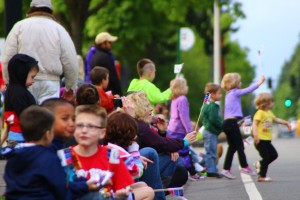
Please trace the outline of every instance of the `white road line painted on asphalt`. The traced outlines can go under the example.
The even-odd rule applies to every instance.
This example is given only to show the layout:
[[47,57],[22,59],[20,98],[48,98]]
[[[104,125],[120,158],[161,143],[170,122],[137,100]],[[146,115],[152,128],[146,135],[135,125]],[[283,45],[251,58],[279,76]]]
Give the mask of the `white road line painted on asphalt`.
[[257,189],[257,188],[250,175],[249,175],[242,173],[241,174],[241,178],[244,184],[244,186],[249,197],[249,200],[263,200],[258,190]]

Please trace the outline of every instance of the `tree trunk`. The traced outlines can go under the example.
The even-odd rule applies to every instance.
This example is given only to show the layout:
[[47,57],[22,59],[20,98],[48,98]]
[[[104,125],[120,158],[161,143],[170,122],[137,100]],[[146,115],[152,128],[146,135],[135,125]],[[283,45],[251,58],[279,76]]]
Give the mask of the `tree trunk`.
[[90,9],[89,8],[91,0],[64,0],[67,5],[68,13],[70,17],[70,33],[74,43],[76,50],[77,54],[83,55],[82,54],[83,33],[83,32],[86,21],[88,17],[94,14],[107,4],[109,0],[103,0]]
[[70,33],[74,43],[76,50],[77,54],[83,55],[82,54],[83,31],[85,23],[87,19],[89,10],[90,0],[65,0],[66,5],[67,3],[68,13],[70,17],[70,25],[71,31]]

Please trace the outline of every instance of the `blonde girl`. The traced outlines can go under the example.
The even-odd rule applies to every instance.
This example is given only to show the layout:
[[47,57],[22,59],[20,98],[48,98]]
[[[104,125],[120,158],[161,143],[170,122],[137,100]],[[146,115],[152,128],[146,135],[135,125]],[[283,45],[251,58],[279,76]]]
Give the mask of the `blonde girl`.
[[273,122],[287,126],[288,130],[292,130],[290,124],[286,121],[275,117],[271,110],[274,105],[274,99],[272,95],[267,93],[262,93],[257,96],[255,103],[258,110],[257,111],[254,116],[253,126],[253,132],[255,148],[256,148],[262,158],[262,160],[255,162],[254,165],[258,174],[259,174],[258,181],[261,182],[269,182],[273,180],[266,176],[269,164],[273,162],[278,156],[278,154],[271,142],[272,138],[272,124]]
[[222,172],[223,176],[229,179],[235,179],[235,177],[230,171],[234,154],[237,150],[238,154],[239,162],[241,166],[241,172],[246,174],[255,175],[255,174],[248,165],[245,153],[244,152],[244,146],[243,141],[239,127],[238,122],[243,116],[242,109],[241,101],[241,97],[246,94],[250,93],[257,89],[264,81],[265,77],[263,75],[257,83],[253,84],[246,88],[241,89],[242,84],[241,80],[241,76],[237,73],[228,73],[224,75],[221,83],[221,87],[226,91],[225,99],[224,112],[224,120],[222,128],[225,133],[227,137],[228,146],[227,153],[225,158],[224,165]]

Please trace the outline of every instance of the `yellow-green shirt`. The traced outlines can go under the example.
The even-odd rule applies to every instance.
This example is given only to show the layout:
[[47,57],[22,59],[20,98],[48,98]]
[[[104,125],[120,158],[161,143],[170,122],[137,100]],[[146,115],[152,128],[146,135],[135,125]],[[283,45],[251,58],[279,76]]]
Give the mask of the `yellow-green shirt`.
[[275,115],[270,111],[259,110],[255,113],[254,118],[254,120],[257,120],[258,122],[257,132],[259,140],[272,140],[272,125],[274,118],[275,120]]
[[163,103],[171,99],[171,94],[172,93],[170,89],[164,90],[166,91],[161,92],[159,88],[158,88],[151,82],[145,79],[141,80],[137,79],[133,79],[131,82],[127,91],[129,92],[132,91],[141,91],[145,92],[154,112],[154,106],[159,103]]

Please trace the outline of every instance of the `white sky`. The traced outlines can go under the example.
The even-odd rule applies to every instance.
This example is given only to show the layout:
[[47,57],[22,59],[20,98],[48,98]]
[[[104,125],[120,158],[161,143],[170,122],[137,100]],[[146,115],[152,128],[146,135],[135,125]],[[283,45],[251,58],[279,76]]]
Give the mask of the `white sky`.
[[[263,71],[266,78],[271,77],[273,80],[273,87],[277,82],[284,62],[290,59],[299,40],[300,32],[300,0],[242,0],[244,1],[239,0],[243,4],[242,9],[246,15],[246,19],[239,21],[238,24],[240,28],[238,32],[233,35],[231,39],[238,40],[242,47],[248,47],[250,50],[248,57],[251,63],[259,67],[258,51],[262,48],[261,60]],[[267,84],[265,84],[257,90],[256,93],[264,92],[268,92]],[[261,70],[257,67],[255,81],[257,81],[261,74]]]

